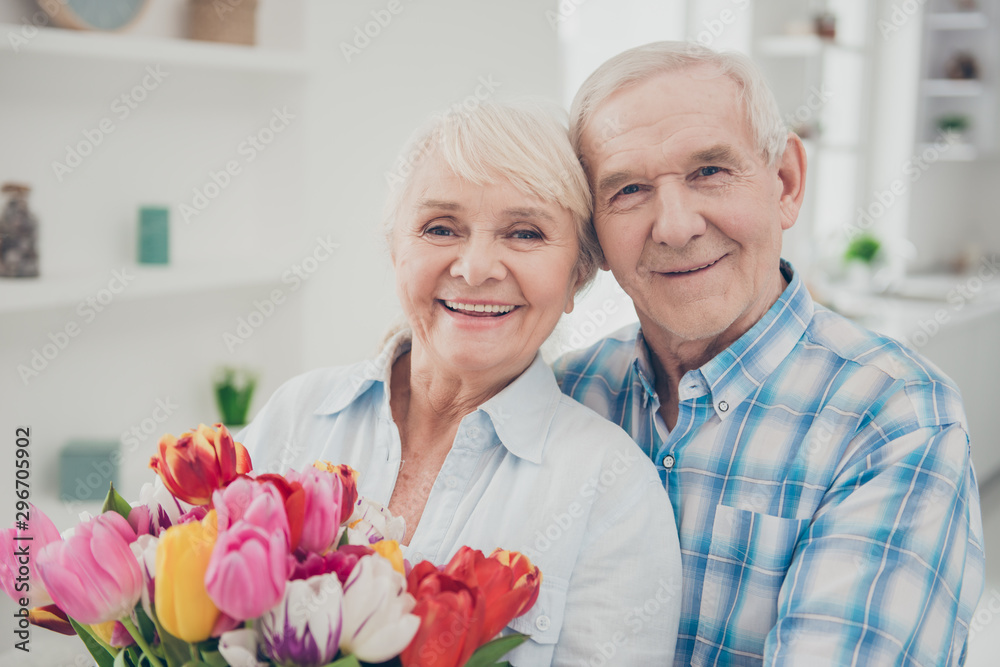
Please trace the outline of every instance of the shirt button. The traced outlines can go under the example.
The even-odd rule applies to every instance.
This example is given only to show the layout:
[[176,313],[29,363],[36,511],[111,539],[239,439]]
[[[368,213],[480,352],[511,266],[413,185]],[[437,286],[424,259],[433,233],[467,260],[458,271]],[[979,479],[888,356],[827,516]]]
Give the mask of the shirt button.
[[454,489],[458,484],[458,479],[454,476],[448,476],[446,479],[446,486],[451,489]]
[[412,559],[414,563],[417,563],[424,560],[424,556],[421,552],[417,552],[413,554]]
[[672,469],[675,463],[675,456],[667,454],[663,459],[662,463],[664,467],[668,470]]
[[470,438],[478,438],[480,434],[480,429],[477,427],[472,427],[468,429],[468,434]]
[[724,401],[720,401],[718,405],[718,409],[722,412],[724,412],[728,411],[729,407],[729,406],[728,402]]
[[535,622],[536,628],[540,631],[545,632],[550,626],[550,618],[546,615],[541,615],[537,617]]

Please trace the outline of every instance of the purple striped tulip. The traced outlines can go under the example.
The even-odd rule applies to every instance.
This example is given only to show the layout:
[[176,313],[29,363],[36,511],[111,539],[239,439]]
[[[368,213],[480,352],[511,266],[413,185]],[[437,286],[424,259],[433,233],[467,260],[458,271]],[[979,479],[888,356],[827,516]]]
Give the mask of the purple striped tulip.
[[258,625],[264,651],[276,664],[293,664],[299,667],[318,667],[331,662],[338,652],[343,621],[342,608],[343,590],[336,574],[331,573],[302,580],[295,580],[288,582],[283,600],[263,615]]

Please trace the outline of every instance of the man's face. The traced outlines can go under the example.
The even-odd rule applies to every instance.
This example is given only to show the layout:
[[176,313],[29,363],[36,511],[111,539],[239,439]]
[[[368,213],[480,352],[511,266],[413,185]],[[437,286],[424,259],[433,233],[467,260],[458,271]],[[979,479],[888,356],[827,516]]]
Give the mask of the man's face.
[[[768,168],[753,142],[739,101],[737,84],[709,68],[697,67],[660,75],[611,95],[596,111],[583,135],[583,154],[595,200],[595,225],[609,269],[633,300],[645,331],[652,328],[678,342],[724,337],[734,340],[759,320],[780,294],[784,285],[778,272],[782,232],[794,223],[801,198],[799,185],[805,168],[793,146],[778,164]],[[788,168],[801,171],[790,188]]]

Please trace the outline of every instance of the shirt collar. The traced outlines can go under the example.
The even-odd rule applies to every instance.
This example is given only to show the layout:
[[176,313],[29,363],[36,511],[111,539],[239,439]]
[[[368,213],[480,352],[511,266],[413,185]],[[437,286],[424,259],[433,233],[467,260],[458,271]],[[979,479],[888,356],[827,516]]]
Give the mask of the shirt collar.
[[[541,462],[548,431],[562,395],[553,373],[540,354],[537,354],[527,369],[507,386],[480,406],[478,410],[486,414],[501,444],[514,455],[537,464]],[[339,413],[378,383],[388,387],[392,366],[396,359],[411,349],[411,332],[405,329],[392,337],[375,359],[358,364],[351,368],[345,381],[334,387],[314,413],[320,415]]]
[[[778,299],[758,322],[725,350],[699,368],[685,374],[680,387],[682,400],[691,397],[686,391],[699,395],[704,395],[706,386],[711,395],[716,414],[723,420],[755,389],[761,385],[769,375],[792,351],[805,332],[814,314],[814,303],[799,275],[790,263],[782,258],[781,269],[789,283]],[[640,330],[637,334],[634,365],[647,392],[644,402],[651,397],[655,399],[655,375],[649,356],[649,351]]]

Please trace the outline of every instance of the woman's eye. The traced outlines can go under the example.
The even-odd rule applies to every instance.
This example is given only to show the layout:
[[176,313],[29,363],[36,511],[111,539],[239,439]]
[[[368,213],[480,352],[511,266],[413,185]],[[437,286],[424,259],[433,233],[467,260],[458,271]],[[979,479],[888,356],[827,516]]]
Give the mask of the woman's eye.
[[639,190],[639,186],[635,184],[631,184],[626,186],[621,190],[619,194],[625,195],[636,194]]
[[445,227],[439,226],[435,226],[430,228],[426,232],[427,234],[437,236],[451,236],[453,233],[451,229]]
[[708,166],[706,167],[702,167],[699,171],[699,176],[710,176],[720,172],[722,169],[718,167],[714,166]]
[[541,238],[537,232],[530,230],[518,230],[513,233],[513,237],[517,239],[528,240],[532,240]]

